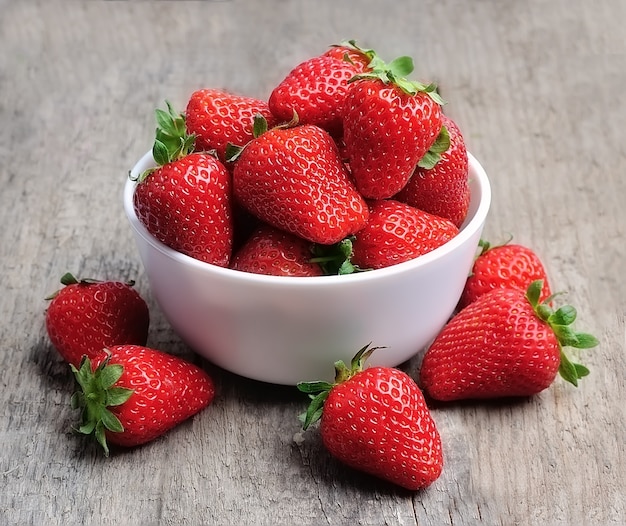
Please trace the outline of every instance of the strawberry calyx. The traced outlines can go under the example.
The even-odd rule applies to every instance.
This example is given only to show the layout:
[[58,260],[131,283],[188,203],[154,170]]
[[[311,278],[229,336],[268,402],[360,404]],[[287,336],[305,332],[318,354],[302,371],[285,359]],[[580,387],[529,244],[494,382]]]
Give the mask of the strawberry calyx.
[[[159,167],[163,166],[180,159],[188,155],[193,152],[195,148],[196,134],[188,134],[186,124],[186,118],[184,113],[176,112],[170,102],[166,100],[165,103],[167,111],[157,108],[155,111],[155,115],[157,126],[155,133],[155,139],[152,150],[153,159]],[[146,179],[157,168],[151,168],[141,173],[136,179],[138,183]]]
[[372,347],[369,342],[357,352],[351,361],[350,366],[347,366],[343,360],[335,361],[335,377],[334,382],[321,381],[305,382],[301,382],[297,384],[297,388],[302,392],[307,394],[311,400],[306,412],[301,417],[303,424],[303,430],[305,430],[312,424],[316,422],[320,419],[323,412],[323,406],[331,390],[335,387],[349,380],[364,369],[364,364],[375,350],[383,347]]
[[321,268],[325,275],[345,275],[370,270],[361,268],[351,262],[351,258],[353,253],[353,242],[356,236],[349,236],[339,242],[332,245],[312,244],[311,249],[313,256],[309,261],[312,263],[317,263]]
[[567,346],[579,349],[587,349],[597,346],[599,343],[596,337],[588,333],[577,332],[571,327],[577,316],[577,310],[572,305],[564,305],[555,310],[549,305],[559,293],[550,296],[540,303],[539,301],[544,281],[540,279],[532,282],[527,289],[526,297],[538,317],[550,326],[558,340],[560,348],[560,359],[559,374],[567,381],[575,386],[579,385],[578,380],[588,375],[590,371],[584,365],[572,362],[562,349]]
[[414,63],[412,57],[408,56],[400,56],[387,63],[373,50],[365,50],[358,47],[354,41],[347,41],[353,48],[369,57],[370,61],[368,66],[369,71],[359,73],[350,79],[348,83],[354,82],[360,79],[379,79],[385,84],[394,84],[407,94],[412,95],[422,92],[426,94],[435,102],[441,105],[445,104],[445,102],[438,93],[436,84],[432,83],[427,85],[416,81],[409,80],[408,77],[414,70]]
[[71,400],[72,409],[82,409],[81,424],[75,431],[82,434],[93,436],[104,449],[105,456],[109,456],[109,450],[106,439],[106,430],[117,433],[125,431],[121,421],[107,408],[121,405],[127,401],[133,393],[132,389],[114,386],[123,373],[123,366],[118,364],[109,364],[111,353],[105,350],[107,354],[106,358],[93,371],[90,359],[84,355],[78,368],[71,364],[70,366],[80,389],[73,394]]

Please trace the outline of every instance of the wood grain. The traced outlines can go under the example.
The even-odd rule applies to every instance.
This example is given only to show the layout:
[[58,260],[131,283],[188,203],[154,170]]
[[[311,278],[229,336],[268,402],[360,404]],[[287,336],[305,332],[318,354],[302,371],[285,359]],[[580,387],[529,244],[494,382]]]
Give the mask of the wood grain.
[[[2,291],[0,295],[0,524],[170,525],[229,524],[609,525],[626,523],[625,406],[626,286],[624,282],[626,173],[626,42],[623,29],[626,5],[622,0],[501,2],[333,0],[195,1],[0,1],[0,199]],[[167,99],[182,107],[193,88],[218,86],[265,99],[292,66],[344,38],[355,38],[389,58],[407,53],[416,59],[418,77],[439,82],[450,114],[460,124],[470,148],[487,169],[493,186],[493,204],[484,236],[498,242],[510,236],[535,248],[546,261],[554,289],[568,291],[567,300],[579,309],[578,327],[599,336],[599,348],[574,354],[593,371],[576,390],[560,380],[539,396],[523,401],[432,406],[444,442],[446,463],[442,477],[428,490],[413,494],[346,469],[325,454],[315,428],[301,433],[297,418],[307,402],[293,388],[272,386],[237,377],[195,357],[170,328],[152,299],[121,205],[121,191],[128,169],[152,145],[154,109]],[[133,278],[152,311],[150,345],[196,360],[214,375],[220,392],[213,406],[154,443],[107,458],[68,431],[76,416],[68,406],[73,380],[47,340],[44,325],[45,296],[57,288],[59,277],[67,270],[94,277]],[[420,356],[403,366],[415,375]]]

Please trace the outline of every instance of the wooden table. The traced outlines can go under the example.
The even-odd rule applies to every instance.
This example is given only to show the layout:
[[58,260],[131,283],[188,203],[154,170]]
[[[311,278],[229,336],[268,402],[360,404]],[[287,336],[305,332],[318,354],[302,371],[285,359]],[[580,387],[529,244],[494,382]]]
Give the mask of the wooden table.
[[[625,410],[625,327],[626,123],[626,4],[623,0],[502,2],[333,0],[303,1],[0,1],[0,200],[2,291],[0,295],[0,524],[127,525],[237,524],[602,525],[626,523]],[[45,296],[56,289],[65,270],[89,277],[135,279],[152,312],[149,345],[193,359],[193,353],[170,328],[152,299],[121,203],[122,188],[129,168],[151,145],[154,130],[153,109],[168,99],[180,108],[196,87],[222,87],[264,99],[291,67],[344,38],[354,38],[389,58],[408,53],[415,58],[419,79],[438,82],[448,103],[447,111],[463,128],[470,149],[488,170],[493,187],[493,205],[483,237],[498,242],[513,234],[516,241],[533,247],[547,263],[554,289],[569,291],[566,299],[579,309],[578,328],[598,335],[600,347],[574,354],[593,371],[576,389],[560,380],[541,395],[514,403],[466,403],[432,408],[445,445],[445,472],[427,491],[410,493],[344,468],[325,454],[315,428],[302,433],[296,417],[307,401],[295,389],[250,381],[200,362],[215,378],[220,393],[212,407],[150,445],[106,458],[68,430],[77,416],[68,406],[74,380],[48,341],[44,326]],[[402,367],[415,374],[415,359]]]

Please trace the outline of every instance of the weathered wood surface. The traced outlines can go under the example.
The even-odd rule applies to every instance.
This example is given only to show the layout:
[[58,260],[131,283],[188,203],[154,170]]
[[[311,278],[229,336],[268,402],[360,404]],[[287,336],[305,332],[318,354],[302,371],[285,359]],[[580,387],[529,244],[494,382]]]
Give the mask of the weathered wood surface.
[[[622,0],[501,2],[497,0],[417,2],[403,1],[117,1],[0,0],[0,258],[3,279],[0,297],[0,524],[128,525],[233,524],[605,525],[626,523],[625,410],[625,317],[626,130],[626,3]],[[460,123],[471,149],[490,173],[494,198],[484,237],[498,241],[513,233],[517,241],[533,246],[547,262],[555,289],[570,291],[567,299],[579,308],[579,328],[595,333],[602,344],[579,355],[593,372],[576,390],[560,380],[538,397],[516,403],[442,405],[432,409],[445,443],[446,466],[442,477],[428,490],[413,494],[342,468],[324,453],[315,429],[301,434],[296,417],[306,402],[293,388],[272,386],[242,379],[201,362],[215,377],[220,393],[212,407],[151,445],[106,458],[67,431],[76,417],[68,405],[73,380],[45,337],[43,299],[66,270],[95,277],[134,278],[152,310],[150,345],[192,358],[193,354],[173,333],[153,303],[121,205],[121,192],[128,168],[152,145],[153,109],[167,98],[180,107],[193,89],[215,85],[262,98],[298,62],[347,36],[378,49],[384,56],[413,55],[423,79],[438,81],[449,103],[447,111]],[[417,358],[405,367],[415,372]]]

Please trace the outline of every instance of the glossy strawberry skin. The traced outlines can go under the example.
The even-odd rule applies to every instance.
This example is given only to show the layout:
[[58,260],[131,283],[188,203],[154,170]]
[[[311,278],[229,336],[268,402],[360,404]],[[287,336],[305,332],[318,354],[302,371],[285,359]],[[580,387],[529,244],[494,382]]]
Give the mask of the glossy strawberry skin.
[[[106,432],[107,442],[126,447],[136,446],[153,440],[192,416],[211,403],[215,394],[213,381],[203,369],[176,356],[146,347],[133,345],[116,345],[108,348],[111,356],[108,364],[118,364],[124,367],[123,374],[115,385],[134,390],[130,398],[122,405],[110,408],[111,412],[118,417],[124,428],[123,432]],[[106,357],[106,353],[101,353],[92,364],[94,370]]]
[[149,311],[146,303],[137,292],[128,284],[116,281],[103,281],[101,282],[81,282],[65,286],[55,294],[47,309],[45,319],[47,332],[51,342],[65,361],[78,367],[84,354],[92,359],[106,347],[116,344],[129,344],[146,345],[149,326]]
[[231,263],[231,269],[247,272],[267,275],[301,277],[316,276],[324,275],[318,264],[310,262],[312,257],[311,248],[311,243],[289,233],[277,229],[268,225],[262,225],[256,230],[234,256]]
[[509,288],[525,292],[529,285],[535,280],[542,279],[544,283],[540,300],[544,300],[552,294],[550,289],[545,268],[538,256],[532,249],[518,244],[509,244],[489,248],[478,256],[474,262],[471,274],[467,280],[459,304],[459,308],[463,308],[473,302],[478,298],[491,290],[499,288]]
[[358,231],[365,225],[368,215],[367,204],[352,183],[332,137],[319,127],[312,125],[303,125],[290,128],[274,128],[261,135],[245,148],[236,162],[233,172],[233,186],[235,198],[243,207],[266,223],[315,243],[333,244]]
[[137,185],[134,196],[134,208],[138,217],[152,235],[170,248],[202,261],[224,267],[228,266],[231,255],[233,240],[233,223],[231,205],[231,176],[221,162],[211,155],[200,153],[192,153],[158,168]]
[[420,384],[430,397],[443,401],[524,396],[530,396],[540,392],[550,386],[559,371],[560,357],[560,347],[557,337],[549,325],[538,318],[523,292],[509,289],[495,289],[483,295],[452,318],[425,353],[420,370]]
[[447,220],[392,199],[373,201],[369,203],[369,218],[367,224],[356,234],[356,238],[353,242],[353,251],[352,262],[363,269],[375,269],[382,268],[413,259],[429,252],[442,245],[457,235],[458,231],[457,227]]
[[411,490],[426,488],[440,476],[443,466],[443,459],[441,439],[421,392],[413,380],[401,370],[381,367],[369,367],[343,383],[331,389],[322,414],[320,431],[324,445],[332,455],[349,466],[389,481]]
[[425,169],[418,166],[406,185],[394,198],[430,213],[448,219],[460,228],[468,213],[470,198],[468,156],[464,140],[460,130],[454,121],[442,114],[442,121],[448,132],[450,139],[450,145],[432,169]]
[[313,124],[325,129],[334,136],[340,136],[342,131],[342,107],[349,88],[348,81],[360,71],[353,63],[326,55],[322,55],[308,60],[295,67],[272,92],[268,102],[270,110],[277,119],[283,121],[290,121],[296,111],[298,118],[298,122],[302,124]]
[[221,161],[225,163],[225,155],[226,147],[229,142],[237,146],[243,146],[253,139],[253,123],[255,115],[259,114],[263,116],[271,127],[279,123],[270,112],[267,102],[217,89],[203,89],[193,92],[188,101],[185,115],[188,134],[196,134],[195,151],[206,151],[215,150]]
[[407,184],[419,161],[434,143],[442,126],[441,107],[427,94],[419,91],[412,96],[393,84],[386,84],[379,79],[361,79],[352,83],[344,104],[343,115],[344,140],[351,169],[358,190],[368,199],[385,199],[394,196]]

